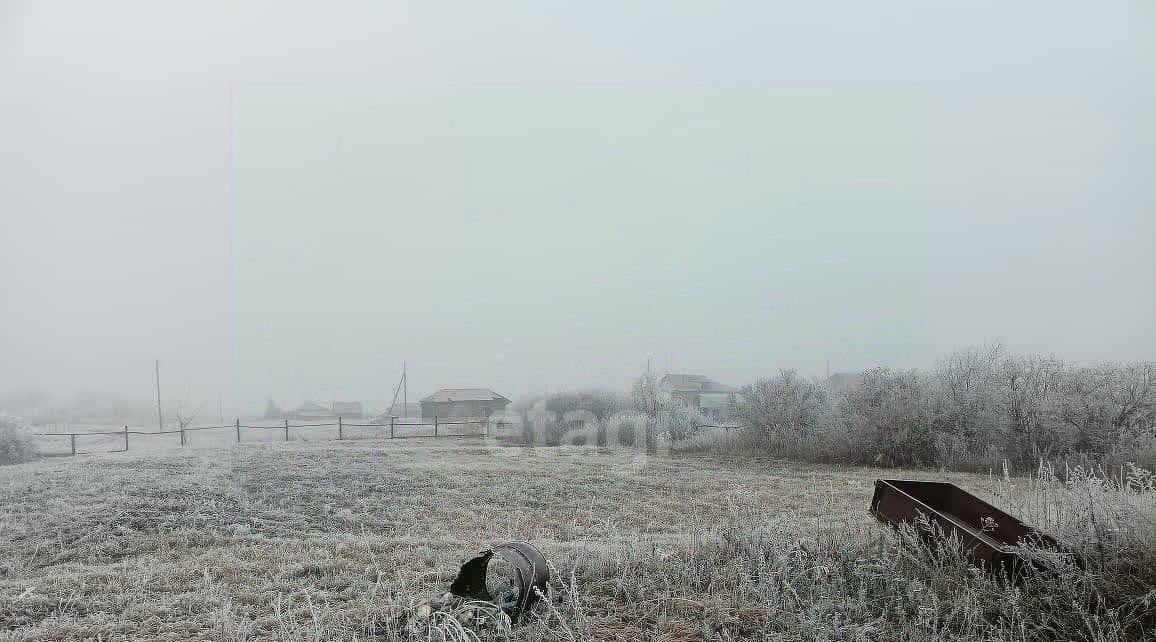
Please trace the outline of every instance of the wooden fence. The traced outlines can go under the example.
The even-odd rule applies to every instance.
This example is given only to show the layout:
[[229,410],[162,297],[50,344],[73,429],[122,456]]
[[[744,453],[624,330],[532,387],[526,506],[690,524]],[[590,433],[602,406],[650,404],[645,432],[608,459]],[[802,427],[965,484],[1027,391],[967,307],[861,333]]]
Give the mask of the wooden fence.
[[[382,433],[373,437],[385,439],[457,437],[487,437],[491,419],[458,418],[446,419],[434,417],[432,423],[424,420],[417,422],[391,417],[388,423],[364,423],[346,422],[343,417],[337,417],[337,422],[302,423],[293,424],[287,419],[276,425],[264,425],[242,424],[239,418],[232,425],[186,426],[168,430],[131,430],[126,424],[122,430],[111,431],[59,432],[43,432],[34,434],[41,437],[69,437],[70,456],[78,455],[77,437],[123,436],[123,448],[108,452],[127,452],[130,448],[130,436],[140,436],[179,435],[180,445],[185,446],[188,442],[188,433],[211,430],[232,430],[235,436],[235,443],[243,443],[243,430],[270,430],[283,431],[285,441],[290,441],[290,429],[316,429],[337,427],[337,440],[346,440],[346,428],[374,428]],[[464,425],[480,426],[481,430],[474,434],[456,434],[443,432],[444,427]],[[432,433],[424,434],[398,434],[399,429],[407,433],[409,428],[432,428]],[[387,438],[384,433],[387,428],[389,433]]]

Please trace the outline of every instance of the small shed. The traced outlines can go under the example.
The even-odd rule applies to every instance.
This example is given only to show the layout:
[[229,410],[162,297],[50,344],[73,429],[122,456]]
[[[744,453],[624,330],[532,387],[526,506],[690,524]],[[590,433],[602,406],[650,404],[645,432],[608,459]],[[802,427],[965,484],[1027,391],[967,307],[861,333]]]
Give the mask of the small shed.
[[509,399],[487,388],[461,388],[457,389],[442,389],[420,400],[422,418],[440,417],[445,418],[483,418],[502,411],[511,403]]

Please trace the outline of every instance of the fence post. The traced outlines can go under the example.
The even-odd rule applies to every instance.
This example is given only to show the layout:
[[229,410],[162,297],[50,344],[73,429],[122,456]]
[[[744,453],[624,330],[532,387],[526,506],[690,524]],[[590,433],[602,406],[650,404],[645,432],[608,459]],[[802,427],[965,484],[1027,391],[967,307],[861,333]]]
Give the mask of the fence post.
[[438,435],[438,429],[439,425],[438,418],[435,414],[434,420],[435,418],[435,424],[434,437],[436,438]]
[[241,443],[241,432],[240,427],[239,418],[236,418],[235,421],[236,439],[237,443]]
[[71,448],[71,452],[72,456],[76,456],[76,434],[71,434],[70,436]]
[[339,414],[338,419],[338,438],[339,440],[343,439],[343,419]]
[[289,440],[289,424],[288,419],[284,419],[284,431],[285,441],[288,442]]
[[124,438],[125,452],[129,451],[129,438],[128,427],[126,424],[123,429],[124,431]]
[[395,418],[391,414],[390,419],[390,439],[394,439],[394,426]]

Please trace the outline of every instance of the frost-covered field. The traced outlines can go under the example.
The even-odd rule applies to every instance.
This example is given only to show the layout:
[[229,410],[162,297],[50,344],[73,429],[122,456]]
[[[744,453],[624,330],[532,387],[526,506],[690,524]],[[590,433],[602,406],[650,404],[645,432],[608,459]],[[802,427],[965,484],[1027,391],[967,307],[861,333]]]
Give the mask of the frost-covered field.
[[[1000,611],[998,586],[982,577],[909,552],[866,514],[876,471],[799,465],[749,458],[735,460],[696,455],[650,456],[636,451],[574,447],[521,449],[463,440],[359,441],[264,444],[62,458],[0,468],[0,640],[296,640],[443,639],[426,623],[403,619],[414,604],[443,590],[463,560],[486,546],[515,538],[538,543],[557,569],[550,597],[513,636],[523,639],[695,640],[700,639],[929,639],[1001,639],[1028,615]],[[988,477],[952,475],[948,478],[976,490],[992,483]]]

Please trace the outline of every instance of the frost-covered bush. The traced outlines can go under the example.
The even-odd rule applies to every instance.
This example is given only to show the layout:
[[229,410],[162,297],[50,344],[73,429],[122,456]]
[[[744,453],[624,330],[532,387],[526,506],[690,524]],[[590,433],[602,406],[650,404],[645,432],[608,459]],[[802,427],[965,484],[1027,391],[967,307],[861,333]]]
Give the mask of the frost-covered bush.
[[997,344],[989,346],[959,349],[938,362],[928,383],[938,388],[947,422],[951,424],[950,434],[938,436],[942,461],[948,461],[980,445],[982,451],[1000,442],[1001,419],[1003,411],[1000,394],[1000,364],[1006,357],[1002,345]]
[[1059,421],[1071,429],[1075,450],[1101,453],[1108,452],[1116,445],[1143,435],[1156,425],[1156,365],[1144,362],[1131,364],[1103,364],[1092,367],[1071,368],[1065,371],[1059,384],[1055,412]]
[[683,441],[695,435],[706,427],[716,423],[713,419],[707,416],[698,408],[691,406],[683,406],[670,412],[667,421],[667,433],[672,441],[678,442]]
[[933,382],[917,371],[893,371],[883,368],[876,368],[863,373],[859,386],[849,392],[839,405],[839,415],[846,428],[862,446],[856,462],[893,466],[914,465],[931,465],[936,463],[937,446],[942,447],[942,443],[936,439],[938,434],[950,430],[943,408],[943,403]]
[[524,443],[541,445],[580,444],[655,449],[666,439],[675,450],[755,450],[778,458],[825,463],[897,466],[917,466],[986,471],[998,468],[1006,461],[1017,471],[1034,470],[1041,460],[1120,470],[1131,462],[1149,469],[1156,465],[1156,364],[1148,362],[1078,366],[1046,356],[1008,354],[998,345],[954,351],[929,370],[871,369],[856,376],[856,385],[833,397],[825,383],[788,370],[744,387],[738,397],[737,417],[742,427],[702,428],[718,422],[674,396],[649,372],[635,381],[629,395],[596,391],[560,392],[525,405]]
[[1065,372],[1064,364],[1054,358],[1035,356],[1009,356],[1000,364],[998,386],[1001,403],[1001,426],[1006,455],[1013,461],[1025,465],[1058,456],[1070,449],[1071,441],[1057,414],[1061,388]]
[[646,415],[638,413],[623,412],[615,415],[603,422],[607,441],[609,446],[622,446],[629,447],[640,446],[645,443],[646,427],[650,423]]
[[794,371],[784,369],[776,378],[760,379],[753,384],[745,386],[740,393],[740,401],[737,408],[737,415],[745,424],[763,436],[775,437],[806,432],[832,420],[832,405],[828,391],[820,382],[803,378]]
[[0,465],[23,463],[37,459],[39,455],[34,443],[33,438],[19,422],[10,417],[0,416]]

